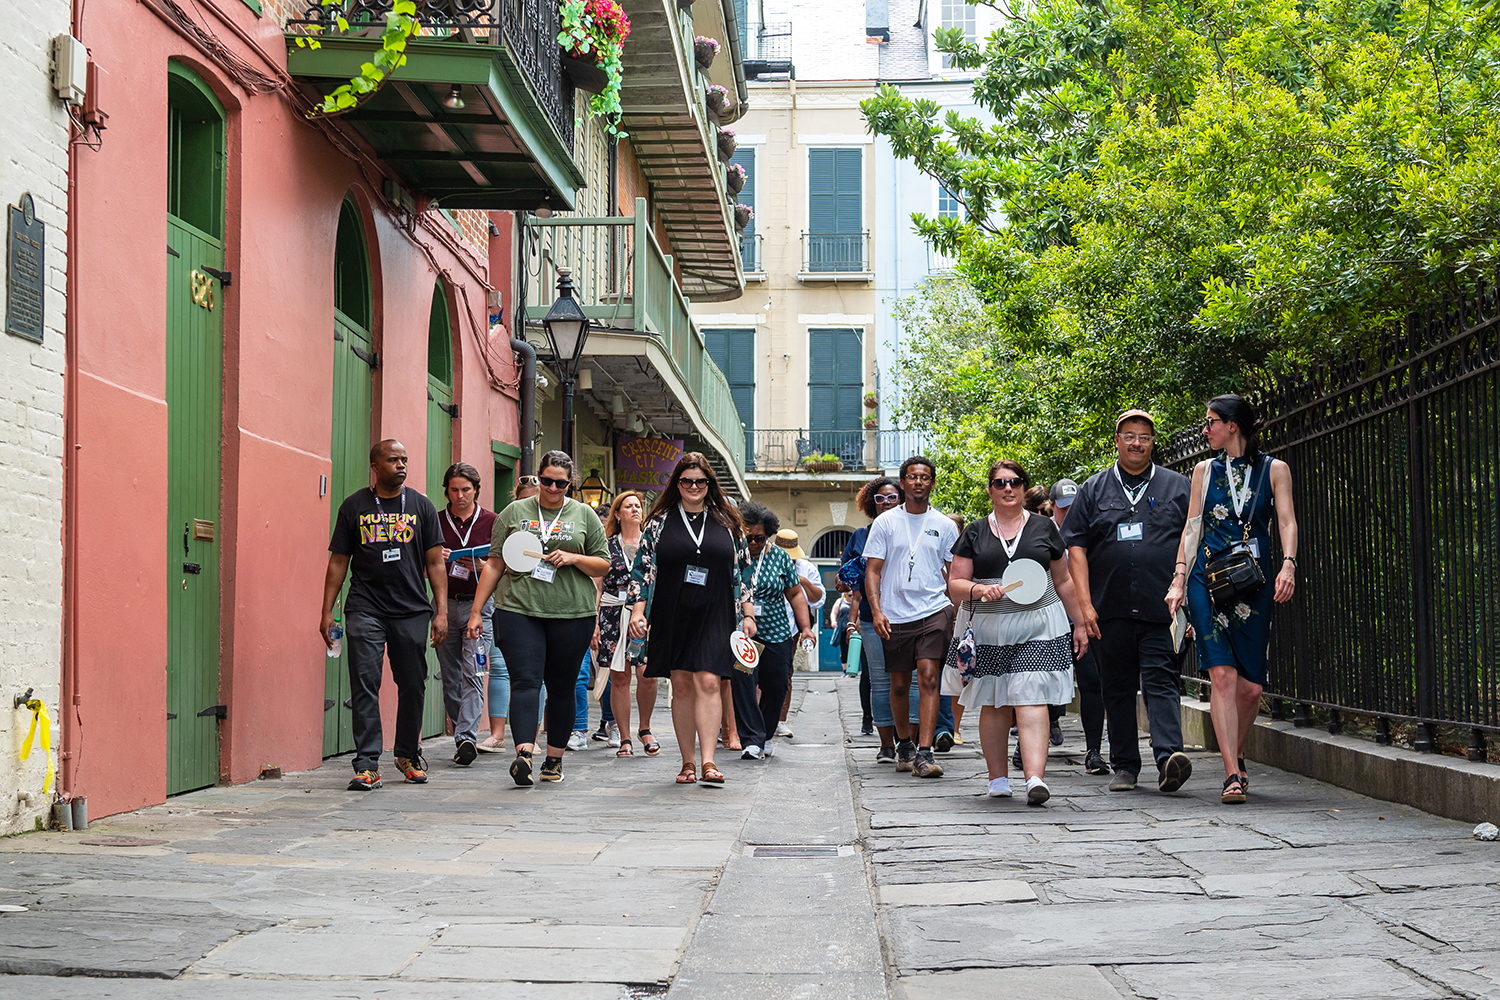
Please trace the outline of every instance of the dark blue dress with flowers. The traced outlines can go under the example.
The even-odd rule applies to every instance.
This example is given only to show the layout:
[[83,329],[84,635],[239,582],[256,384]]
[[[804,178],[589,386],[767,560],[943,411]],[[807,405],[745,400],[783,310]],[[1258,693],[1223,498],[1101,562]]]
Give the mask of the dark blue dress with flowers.
[[[1271,547],[1270,525],[1274,510],[1270,479],[1271,457],[1262,453],[1253,471],[1245,459],[1214,458],[1207,471],[1209,482],[1203,508],[1203,534],[1186,591],[1189,617],[1194,629],[1200,670],[1206,672],[1210,666],[1231,665],[1250,682],[1265,686],[1269,631],[1275,589]],[[1250,476],[1251,493],[1241,512],[1250,524],[1249,536],[1266,582],[1259,592],[1222,612],[1213,605],[1207,590],[1205,564],[1243,538],[1243,521],[1236,515],[1228,475],[1229,461],[1242,490],[1246,475]]]

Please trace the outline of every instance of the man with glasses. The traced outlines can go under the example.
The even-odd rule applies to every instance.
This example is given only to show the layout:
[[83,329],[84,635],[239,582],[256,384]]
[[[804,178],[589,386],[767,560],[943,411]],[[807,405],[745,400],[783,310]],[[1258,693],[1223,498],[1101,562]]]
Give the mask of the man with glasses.
[[[890,701],[897,737],[896,768],[924,778],[939,778],[944,772],[932,755],[939,710],[939,672],[949,644],[952,606],[947,595],[947,570],[959,532],[950,518],[929,507],[928,500],[937,479],[933,461],[915,455],[902,463],[899,476],[905,503],[876,517],[863,550],[867,561],[865,593],[870,604],[874,630],[879,635],[891,684]],[[911,677],[914,670],[919,678],[919,727],[915,734],[909,722]]]
[[1085,482],[1077,491],[1062,533],[1069,550],[1069,569],[1100,672],[1113,772],[1110,791],[1134,790],[1141,766],[1136,715],[1136,690],[1144,694],[1160,792],[1176,792],[1191,774],[1191,761],[1182,751],[1180,696],[1171,633],[1172,617],[1165,604],[1188,507],[1189,485],[1186,477],[1153,463],[1154,420],[1146,411],[1131,408],[1117,418],[1115,439],[1118,461]]

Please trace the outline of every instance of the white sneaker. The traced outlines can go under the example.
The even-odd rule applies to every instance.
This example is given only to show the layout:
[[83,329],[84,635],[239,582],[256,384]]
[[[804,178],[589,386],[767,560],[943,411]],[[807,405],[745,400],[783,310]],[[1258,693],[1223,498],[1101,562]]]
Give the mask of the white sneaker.
[[759,746],[752,744],[744,746],[741,756],[741,760],[759,760],[764,759],[765,755]]
[[764,757],[769,758],[773,756],[774,752],[773,747],[770,741],[768,741],[763,748],[762,752]]
[[1039,806],[1045,803],[1050,796],[1050,790],[1041,777],[1027,778],[1026,786],[1027,794],[1027,804],[1033,806]]
[[609,737],[607,742],[607,746],[617,748],[621,746],[621,731],[616,723],[611,722],[609,725]]
[[988,788],[988,797],[1005,798],[1012,797],[1013,793],[1008,777],[999,777],[989,781]]
[[567,750],[580,751],[586,748],[587,744],[587,739],[586,734],[582,731],[573,731],[566,745]]
[[790,738],[794,735],[785,722],[779,722],[774,735],[778,737]]

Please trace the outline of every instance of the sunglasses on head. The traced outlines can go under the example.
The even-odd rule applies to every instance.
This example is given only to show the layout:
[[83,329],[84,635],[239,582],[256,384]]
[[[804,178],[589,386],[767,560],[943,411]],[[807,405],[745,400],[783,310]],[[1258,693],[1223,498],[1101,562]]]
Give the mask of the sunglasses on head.
[[538,480],[536,476],[527,475],[519,478],[518,483],[519,486],[534,486],[539,485]]
[[1027,485],[1025,480],[1019,477],[999,477],[991,480],[990,483],[991,488],[997,489],[1012,488],[1021,488]]
[[708,478],[702,477],[681,477],[678,481],[680,487],[693,489],[706,488],[709,482]]
[[545,476],[538,476],[540,484],[549,488],[558,489],[571,485],[570,479],[555,479]]

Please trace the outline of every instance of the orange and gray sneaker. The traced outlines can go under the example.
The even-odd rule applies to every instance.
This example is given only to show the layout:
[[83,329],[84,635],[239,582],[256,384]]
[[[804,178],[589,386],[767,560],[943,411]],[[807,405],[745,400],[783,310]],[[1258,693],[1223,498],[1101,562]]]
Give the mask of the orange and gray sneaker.
[[425,783],[429,780],[426,771],[426,762],[420,756],[414,759],[396,757],[395,761],[397,768],[404,774],[406,782],[413,783]]
[[359,791],[367,791],[381,787],[381,779],[379,773],[373,769],[356,772],[346,790]]

